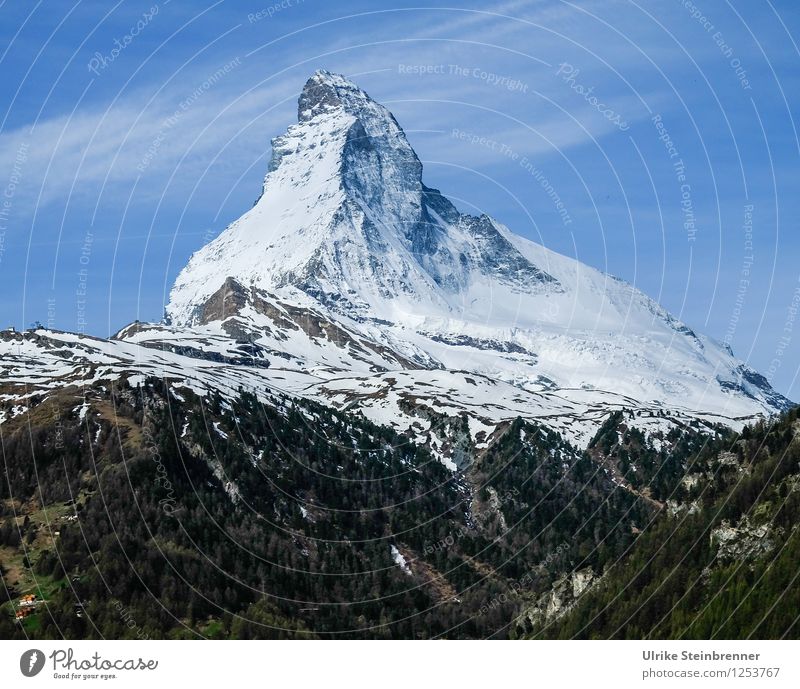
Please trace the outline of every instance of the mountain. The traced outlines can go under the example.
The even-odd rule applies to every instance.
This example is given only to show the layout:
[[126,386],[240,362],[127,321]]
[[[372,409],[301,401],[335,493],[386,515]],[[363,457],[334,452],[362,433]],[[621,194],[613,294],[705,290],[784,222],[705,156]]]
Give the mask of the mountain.
[[[798,411],[759,375],[710,338],[697,334],[631,285],[515,235],[491,217],[465,215],[422,181],[422,165],[392,115],[344,77],[319,71],[304,85],[296,124],[276,140],[262,193],[252,208],[194,256],[177,278],[162,323],[133,322],[108,339],[43,329],[0,331],[0,433],[3,449],[0,519],[0,638],[315,638],[701,637],[796,635],[796,566],[799,530]],[[18,605],[34,593],[35,605]]]
[[763,377],[735,358],[729,349],[687,327],[632,285],[516,235],[492,217],[462,214],[445,196],[422,182],[422,164],[392,114],[345,77],[319,70],[306,83],[298,101],[298,121],[272,142],[272,156],[260,196],[252,208],[193,256],[174,282],[163,324],[132,323],[108,341],[44,330],[0,335],[0,383],[14,401],[56,387],[124,377],[136,382],[146,375],[159,375],[196,390],[282,392],[364,415],[426,444],[453,469],[465,460],[453,449],[453,422],[466,417],[471,440],[484,447],[500,426],[518,417],[539,420],[579,447],[585,447],[611,413],[624,409],[633,412],[630,423],[659,438],[677,424],[741,426],[792,406]]
[[422,330],[427,326],[440,329],[484,321],[509,330],[517,319],[514,312],[498,311],[493,298],[505,299],[511,294],[536,294],[544,290],[562,291],[558,283],[512,245],[513,238],[487,217],[462,216],[444,196],[422,184],[422,165],[391,113],[342,76],[319,72],[306,83],[298,104],[298,123],[272,142],[273,153],[262,194],[255,206],[206,247],[197,252],[177,278],[167,310],[171,322],[183,326],[197,323],[203,306],[228,276],[247,286],[307,303],[308,297],[336,313],[359,322],[385,322]]

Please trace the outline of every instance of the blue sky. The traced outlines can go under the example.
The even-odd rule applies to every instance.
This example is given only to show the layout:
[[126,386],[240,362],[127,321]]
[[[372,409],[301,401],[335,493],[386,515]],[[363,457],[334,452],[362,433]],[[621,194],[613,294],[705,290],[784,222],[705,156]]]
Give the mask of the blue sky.
[[800,332],[800,234],[798,230],[798,104],[800,8],[791,0],[513,1],[494,4],[450,2],[444,10],[420,2],[387,4],[285,0],[274,2],[152,2],[5,2],[0,5],[0,161],[0,227],[0,326],[26,327],[32,322],[107,336],[134,319],[159,320],[172,282],[189,255],[247,209],[259,194],[272,139],[295,120],[297,95],[307,77],[318,68],[344,73],[393,111],[424,163],[426,183],[447,193],[463,210],[487,212],[517,232],[637,284],[692,327],[724,341],[783,392],[799,400]]

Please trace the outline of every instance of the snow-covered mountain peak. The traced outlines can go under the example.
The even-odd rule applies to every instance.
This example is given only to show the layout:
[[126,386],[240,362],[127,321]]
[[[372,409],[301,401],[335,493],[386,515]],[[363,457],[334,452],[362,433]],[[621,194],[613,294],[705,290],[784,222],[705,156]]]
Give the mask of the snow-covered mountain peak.
[[52,331],[0,331],[0,398],[11,412],[46,401],[53,390],[74,387],[83,400],[86,388],[124,378],[135,385],[154,375],[201,394],[213,390],[232,398],[245,388],[265,400],[275,394],[306,398],[394,427],[454,468],[465,461],[464,442],[482,452],[515,418],[533,419],[584,449],[611,414],[623,412],[626,426],[639,428],[657,448],[674,433],[690,427],[714,433],[717,422],[734,428],[791,406],[768,382],[713,339],[697,334],[632,285],[519,236],[490,217],[463,214],[441,193],[424,185],[420,162],[392,114],[343,77],[320,71],[310,78],[299,100],[299,120],[273,141],[273,154],[260,200],[217,238],[196,252],[174,282],[165,324],[133,323],[108,340]]
[[342,75],[332,73],[326,70],[317,70],[307,81],[298,100],[298,123],[311,119],[322,111],[339,108],[358,110],[371,100],[364,91]]
[[366,376],[378,372],[395,381],[395,369],[469,372],[519,389],[521,401],[536,390],[565,399],[607,400],[609,395],[637,409],[648,405],[738,417],[779,410],[789,404],[762,378],[712,339],[697,334],[632,285],[517,235],[487,215],[463,215],[443,194],[423,184],[421,163],[393,115],[345,77],[321,71],[309,78],[298,101],[298,121],[273,140],[273,154],[260,200],[213,241],[195,253],[174,284],[166,314],[172,327],[210,329],[277,353],[290,345],[302,368],[335,377],[358,371],[357,382],[342,395],[347,404],[358,398]]
[[[325,70],[318,70],[307,81],[298,100],[298,123],[289,128],[289,134],[296,136],[310,129],[326,129],[332,121],[348,122],[350,127],[342,172],[357,165],[374,162],[368,154],[373,153],[380,157],[382,165],[391,170],[402,184],[404,190],[419,195],[422,189],[422,165],[401,128],[390,111],[372,99],[366,92],[342,75],[332,73]],[[367,192],[374,193],[378,190],[374,187]],[[277,141],[283,142],[280,136]]]
[[382,136],[388,133],[402,132],[388,109],[375,101],[362,89],[344,76],[319,69],[307,81],[302,90],[298,100],[298,123],[301,124],[314,119],[320,115],[340,110],[362,120],[369,136]]
[[473,287],[497,283],[528,291],[544,286],[559,292],[558,282],[520,253],[491,218],[462,215],[442,194],[422,184],[422,164],[392,114],[343,76],[319,70],[307,81],[298,102],[298,122],[272,141],[273,153],[261,196],[256,205],[215,240],[195,254],[176,280],[167,311],[172,323],[194,323],[199,309],[229,276],[246,285],[269,291],[293,288],[353,317],[398,320],[417,314],[449,315],[463,311]]

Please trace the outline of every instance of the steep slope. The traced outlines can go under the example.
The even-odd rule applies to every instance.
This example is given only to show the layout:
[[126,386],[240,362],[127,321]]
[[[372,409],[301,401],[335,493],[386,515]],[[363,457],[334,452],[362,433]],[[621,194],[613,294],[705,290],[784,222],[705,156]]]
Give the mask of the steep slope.
[[[567,563],[598,534],[621,547],[631,541],[631,522],[645,520],[648,510],[554,434],[534,424],[516,422],[470,476],[452,474],[422,448],[384,428],[311,402],[252,396],[201,398],[150,377],[139,386],[94,384],[77,395],[61,390],[35,411],[3,424],[5,480],[0,485],[0,638],[162,638],[210,636],[218,638],[344,637],[361,638],[502,637],[522,600],[549,583],[549,562]],[[48,600],[20,625],[13,624],[12,605],[27,592]],[[500,595],[504,604],[486,613],[484,603]],[[119,612],[123,607],[138,624],[129,626]],[[497,471],[516,458],[516,472]]]
[[713,452],[692,456],[691,469],[674,494],[676,504],[663,519],[654,522],[593,586],[558,615],[545,616],[536,605],[523,616],[522,631],[537,638],[711,639],[796,638],[798,633],[800,593],[797,583],[800,552],[800,484],[798,474],[800,420],[795,407],[771,424],[760,424],[737,437],[712,444]]
[[[133,388],[123,381],[52,392],[44,402],[3,422],[4,479],[0,492],[0,638],[393,638],[500,638],[523,635],[617,637],[778,637],[796,635],[799,492],[797,409],[741,435],[723,431],[712,438],[689,429],[670,435],[669,453],[686,471],[667,475],[661,487],[676,503],[666,509],[625,483],[595,455],[622,426],[607,423],[587,452],[578,452],[546,427],[519,419],[502,427],[490,445],[464,473],[450,473],[423,448],[388,429],[309,401],[274,397],[199,395],[149,377]],[[13,621],[19,598],[32,592],[45,601],[20,623]],[[644,447],[641,454],[658,463],[658,454]]]

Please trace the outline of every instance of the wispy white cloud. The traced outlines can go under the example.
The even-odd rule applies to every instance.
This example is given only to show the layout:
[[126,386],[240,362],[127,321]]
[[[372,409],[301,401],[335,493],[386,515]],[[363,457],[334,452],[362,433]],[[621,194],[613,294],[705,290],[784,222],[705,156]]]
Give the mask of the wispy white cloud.
[[135,93],[123,98],[109,109],[81,109],[74,113],[40,120],[34,128],[22,127],[0,134],[0,157],[12,161],[21,144],[27,143],[27,157],[17,191],[17,201],[62,199],[68,192],[96,194],[100,185],[108,182],[110,192],[119,182],[133,182],[138,176],[147,178],[148,184],[140,185],[141,192],[158,190],[157,181],[164,180],[180,165],[190,166],[196,174],[216,155],[253,157],[255,141],[265,151],[269,145],[268,135],[295,109],[293,96],[286,101],[287,92],[291,93],[288,81],[278,82],[240,93],[240,83],[218,84],[204,89],[202,75],[198,81],[189,79],[143,108],[143,96]]
[[[585,103],[570,101],[553,69],[536,61],[536,56],[556,54],[540,44],[530,47],[530,59],[525,59],[524,41],[512,41],[518,48],[510,54],[502,40],[513,34],[533,31],[530,22],[554,26],[575,20],[576,9],[542,0],[514,0],[487,6],[483,12],[445,12],[448,21],[420,28],[420,17],[428,13],[395,12],[390,26],[376,28],[369,41],[354,40],[346,31],[337,31],[320,42],[320,58],[305,55],[301,62],[253,89],[264,76],[259,70],[263,55],[259,52],[207,89],[184,109],[179,107],[209,76],[199,68],[169,83],[151,103],[145,93],[133,92],[118,99],[110,109],[95,105],[39,121],[33,131],[25,127],[0,133],[0,155],[11,160],[22,141],[29,142],[28,157],[17,199],[52,201],[70,193],[95,195],[103,184],[105,194],[124,187],[143,175],[148,182],[137,187],[139,194],[161,194],[162,186],[180,163],[179,183],[193,184],[217,154],[230,169],[245,170],[257,155],[268,152],[270,136],[281,132],[294,118],[295,98],[307,74],[320,66],[351,74],[368,73],[359,79],[375,97],[396,109],[403,127],[437,129],[449,133],[456,126],[513,146],[522,155],[545,155],[585,144],[615,132],[613,125],[589,112]],[[457,64],[470,68],[477,66],[524,82],[528,93],[508,92],[479,79],[458,77],[400,78],[397,66],[411,62],[419,64]],[[425,138],[425,156],[469,166],[492,164],[492,152],[448,136]],[[639,101],[616,84],[608,84],[610,98],[630,122],[644,116]],[[586,129],[545,102],[547,97],[562,104]],[[449,40],[427,40],[442,35]],[[607,0],[600,5],[616,4],[615,0]]]

